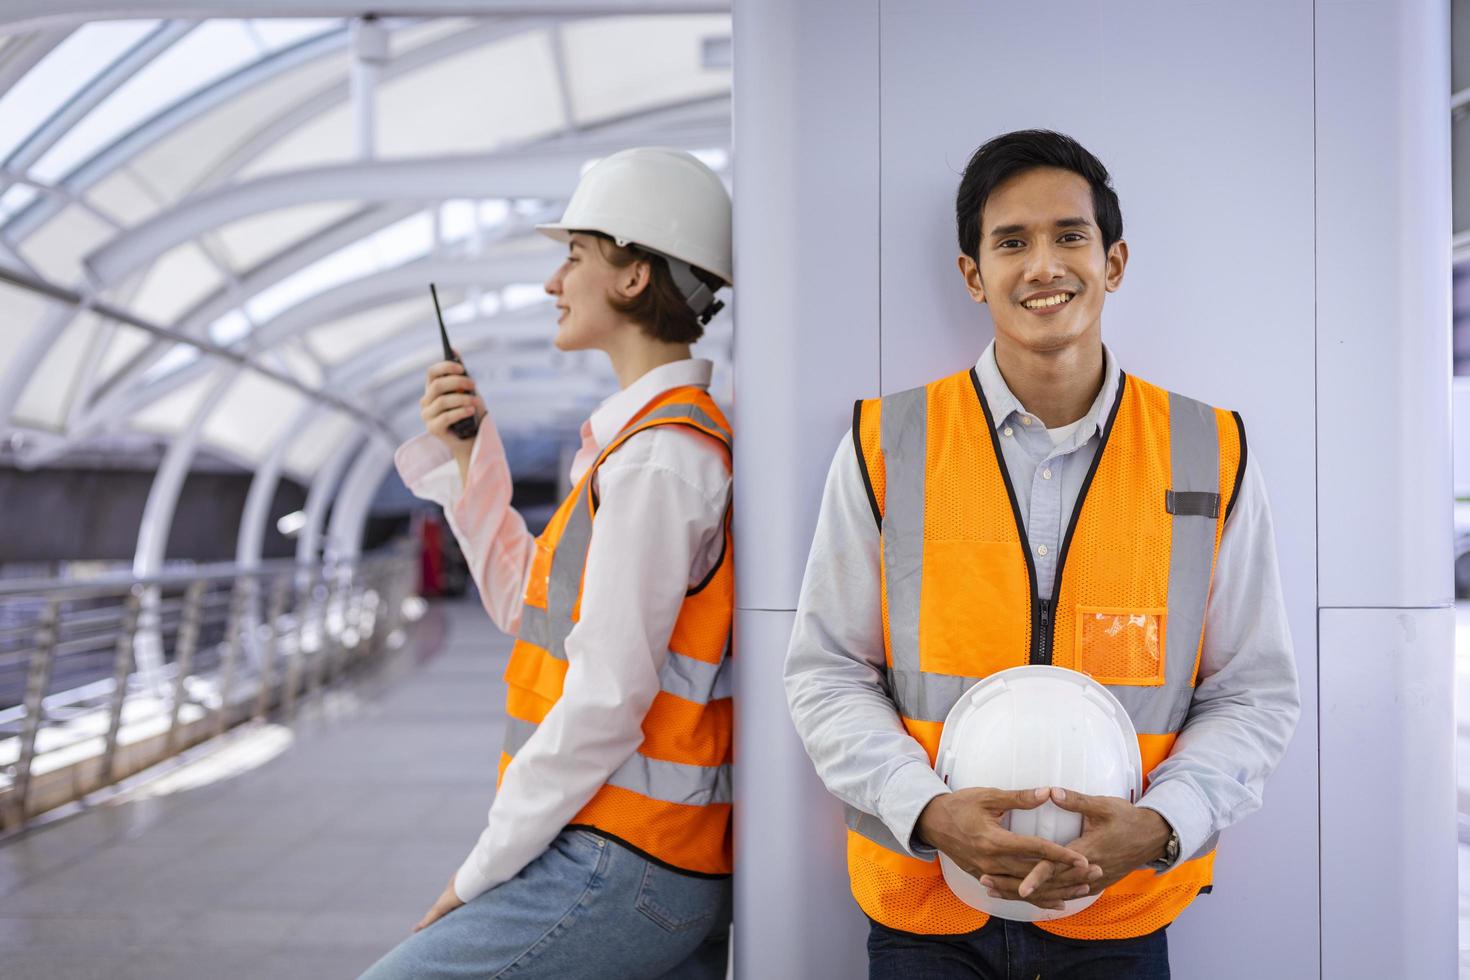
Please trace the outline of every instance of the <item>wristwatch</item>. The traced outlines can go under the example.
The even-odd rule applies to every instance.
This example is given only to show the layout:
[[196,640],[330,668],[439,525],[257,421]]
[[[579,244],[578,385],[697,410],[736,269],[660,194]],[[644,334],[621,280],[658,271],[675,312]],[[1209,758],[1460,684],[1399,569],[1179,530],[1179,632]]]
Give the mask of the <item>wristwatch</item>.
[[1178,860],[1180,851],[1180,842],[1178,834],[1171,826],[1169,836],[1162,856],[1145,866],[1157,872],[1164,872],[1170,869]]

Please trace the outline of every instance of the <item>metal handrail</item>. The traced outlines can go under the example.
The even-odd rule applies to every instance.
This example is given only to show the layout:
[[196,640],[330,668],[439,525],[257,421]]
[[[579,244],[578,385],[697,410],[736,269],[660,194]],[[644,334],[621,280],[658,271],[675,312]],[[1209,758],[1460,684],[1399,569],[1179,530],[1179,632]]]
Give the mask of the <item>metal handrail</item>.
[[[289,559],[248,566],[211,564],[144,577],[118,573],[80,581],[63,579],[8,580],[0,584],[0,612],[10,605],[23,620],[0,633],[13,647],[0,655],[0,817],[7,829],[19,828],[38,813],[103,788],[247,720],[279,711],[290,718],[302,700],[312,700],[350,669],[401,641],[402,609],[413,588],[417,566],[408,543],[402,542],[356,561],[306,565]],[[24,667],[24,692],[6,693]]]
[[[184,570],[165,571],[151,576],[138,577],[126,572],[104,574],[81,581],[66,578],[0,579],[0,599],[17,595],[43,596],[64,595],[73,598],[91,593],[112,594],[119,588],[186,585],[196,580],[221,581],[237,578],[260,578],[291,570],[309,574],[322,568],[320,564],[302,563],[289,559],[275,559],[261,562],[249,568],[233,563],[206,563]],[[350,563],[338,563],[337,567],[350,567]]]

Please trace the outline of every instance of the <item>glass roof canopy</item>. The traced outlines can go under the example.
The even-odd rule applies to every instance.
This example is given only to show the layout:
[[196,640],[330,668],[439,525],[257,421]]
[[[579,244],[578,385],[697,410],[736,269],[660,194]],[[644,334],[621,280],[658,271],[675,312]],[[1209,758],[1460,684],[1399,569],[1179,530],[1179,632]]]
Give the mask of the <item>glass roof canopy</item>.
[[[688,148],[723,172],[729,150],[729,17],[724,14],[612,14],[604,16],[384,19],[365,26],[342,18],[94,21],[73,28],[0,35],[0,408],[9,459],[23,466],[43,466],[97,446],[183,439],[252,470],[270,464],[308,483],[338,446],[363,438],[390,444],[419,430],[417,403],[425,365],[439,357],[426,284],[437,281],[452,334],[505,433],[518,476],[552,477],[558,454],[525,449],[560,437],[617,384],[599,359],[552,349],[553,318],[540,288],[560,253],[531,226],[560,210],[585,166],[623,145],[658,144]],[[715,321],[697,353],[716,361],[716,398],[730,395],[729,313]],[[386,58],[369,42],[381,31]]]

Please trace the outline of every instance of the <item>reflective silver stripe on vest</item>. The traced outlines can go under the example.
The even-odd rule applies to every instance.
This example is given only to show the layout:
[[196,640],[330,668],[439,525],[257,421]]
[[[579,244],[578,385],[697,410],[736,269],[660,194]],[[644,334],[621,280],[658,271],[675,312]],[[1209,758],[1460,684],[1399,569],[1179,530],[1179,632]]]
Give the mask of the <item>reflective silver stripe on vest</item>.
[[719,664],[708,663],[670,650],[664,665],[659,674],[660,686],[664,692],[688,701],[704,704],[716,699],[730,697],[732,689],[731,672],[731,658],[724,656]]
[[[1194,669],[1202,631],[1214,557],[1217,519],[1198,515],[1173,514],[1165,639],[1165,683],[1161,686],[1109,685],[1109,690],[1124,704],[1139,734],[1170,734],[1181,729],[1192,698]],[[1192,399],[1169,392],[1171,474],[1171,490],[1219,493],[1220,450],[1216,417],[1212,408]],[[1162,498],[1156,506],[1165,507]]]
[[548,610],[527,604],[523,606],[517,633],[519,639],[544,649],[549,649],[552,644],[552,632]]
[[[608,778],[607,784],[629,790],[652,799],[675,804],[698,805],[730,803],[732,799],[732,775],[729,765],[708,767],[656,760],[636,752]],[[537,724],[514,718],[507,718],[503,751],[513,758],[537,730]]]
[[907,853],[880,818],[844,803],[844,814],[846,826],[870,841],[896,853],[908,855]]
[[547,589],[547,614],[551,642],[544,647],[557,659],[566,660],[565,641],[573,627],[572,613],[578,602],[592,530],[592,519],[589,512],[587,497],[591,481],[583,481],[582,487],[554,551]]
[[714,430],[727,445],[733,445],[733,435],[723,426],[696,404],[670,404],[651,411],[640,420],[638,424],[654,420],[669,418],[688,418],[705,428]]
[[608,780],[607,784],[635,792],[649,798],[673,804],[700,806],[732,803],[732,786],[730,765],[708,767],[656,760],[635,752]]
[[[886,474],[886,487],[882,531],[882,557],[888,600],[890,645],[893,671],[900,673],[916,673],[920,670],[919,642],[925,509],[927,431],[927,388],[921,387],[883,397],[881,405],[880,439]],[[900,698],[898,703],[907,711],[908,703]]]
[[521,749],[538,727],[536,724],[513,717],[507,716],[503,751],[513,757]]
[[891,669],[887,672],[891,694],[905,717],[918,721],[944,722],[953,706],[980,678],[918,671],[902,671]]

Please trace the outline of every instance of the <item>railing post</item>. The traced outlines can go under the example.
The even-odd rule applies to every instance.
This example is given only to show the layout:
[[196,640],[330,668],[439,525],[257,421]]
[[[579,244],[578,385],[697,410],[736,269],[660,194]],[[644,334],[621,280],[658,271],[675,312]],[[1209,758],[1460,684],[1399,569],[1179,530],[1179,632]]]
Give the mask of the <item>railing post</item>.
[[134,643],[137,629],[143,588],[135,585],[129,592],[125,605],[121,628],[116,647],[114,670],[114,684],[110,701],[109,724],[95,789],[114,783],[114,770],[123,710],[127,694],[129,678],[132,672]]
[[192,672],[192,664],[199,637],[202,599],[206,584],[202,579],[191,582],[186,589],[179,630],[176,641],[174,663],[175,670],[172,685],[167,750],[170,757],[182,750],[181,713],[182,706],[188,701],[188,689],[187,682]]
[[49,686],[58,634],[59,602],[53,598],[45,603],[37,628],[35,644],[29,663],[24,704],[25,708],[19,753],[6,825],[8,830],[16,830],[24,826],[28,818],[28,796],[37,737],[43,720],[44,699]]
[[290,574],[282,574],[275,579],[271,589],[271,597],[267,613],[265,643],[262,656],[259,693],[255,710],[255,717],[263,720],[273,700],[278,647],[279,624],[283,615],[290,579]]
[[287,666],[283,704],[283,711],[287,724],[294,720],[299,692],[302,686],[302,679],[306,666],[305,639],[309,632],[308,618],[311,610],[314,573],[310,569],[298,568],[292,575],[295,588],[294,629],[294,652]]
[[330,653],[330,625],[329,620],[330,592],[325,573],[320,572],[313,579],[310,595],[310,614],[314,628],[316,648],[311,654],[310,660],[307,664],[306,695],[307,701],[315,701],[320,698],[327,658]]
[[246,575],[234,579],[226,628],[224,655],[218,689],[220,701],[219,710],[213,725],[215,736],[221,735],[229,726],[230,702],[237,662],[240,656],[242,623],[246,607],[250,600],[249,594],[254,581]]

